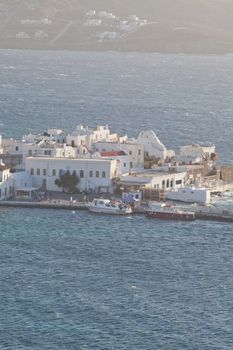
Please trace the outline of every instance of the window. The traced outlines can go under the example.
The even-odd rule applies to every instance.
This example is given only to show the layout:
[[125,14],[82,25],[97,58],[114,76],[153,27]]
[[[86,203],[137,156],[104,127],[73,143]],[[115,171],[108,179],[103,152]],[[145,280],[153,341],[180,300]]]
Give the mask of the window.
[[32,167],[30,172],[32,176],[33,174],[34,176],[34,169]]
[[129,155],[132,155],[132,151],[129,151]]
[[43,169],[43,176],[46,176],[46,169]]
[[18,151],[19,149],[19,147],[17,145],[15,148],[15,151]]
[[53,169],[52,174],[52,176],[56,176],[56,169]]
[[83,178],[84,176],[84,171],[82,170],[80,170],[80,178]]
[[138,153],[140,156],[141,154],[141,150],[139,148]]
[[163,180],[162,183],[162,188],[165,188],[165,180]]
[[124,163],[124,167],[126,167],[126,163]]
[[176,180],[176,185],[181,185],[182,184],[182,180]]
[[166,187],[169,188],[170,183],[169,178],[166,183]]
[[105,171],[102,171],[102,178],[105,178],[106,176],[106,175]]
[[72,173],[73,176],[77,176],[75,169]]
[[96,178],[99,178],[99,171],[96,171]]
[[37,175],[40,175],[40,169],[38,167],[37,171]]
[[133,168],[133,162],[130,162],[130,168]]
[[91,169],[89,172],[89,177],[93,177],[93,171]]
[[29,150],[28,152],[29,156],[32,156],[32,150]]

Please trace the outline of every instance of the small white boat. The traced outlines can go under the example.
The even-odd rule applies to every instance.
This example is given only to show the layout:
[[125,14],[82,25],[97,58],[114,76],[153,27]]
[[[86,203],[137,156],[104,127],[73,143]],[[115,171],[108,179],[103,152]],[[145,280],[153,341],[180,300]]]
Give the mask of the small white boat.
[[95,213],[109,214],[124,215],[130,214],[132,213],[132,209],[129,205],[125,205],[124,203],[120,201],[116,201],[105,199],[92,199],[94,200],[90,203],[89,204],[89,211]]

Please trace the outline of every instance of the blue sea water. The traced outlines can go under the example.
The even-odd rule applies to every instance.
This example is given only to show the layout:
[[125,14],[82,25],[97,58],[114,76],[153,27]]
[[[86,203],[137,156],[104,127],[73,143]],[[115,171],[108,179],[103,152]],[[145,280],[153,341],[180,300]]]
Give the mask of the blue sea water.
[[[0,350],[86,349],[97,350],[119,349],[152,350],[156,349],[177,350],[192,350],[233,349],[233,297],[233,235],[232,224],[197,221],[191,223],[158,221],[141,216],[126,217],[96,216],[86,212],[76,212],[32,209],[0,209]],[[216,143],[222,161],[232,161],[233,56],[200,56],[144,54],[0,51],[0,132],[5,136],[19,137],[26,132],[43,131],[50,127],[62,127],[69,130],[82,121],[88,124],[108,123],[114,130],[134,136],[142,129],[153,128],[165,144],[176,149],[181,145],[190,142],[210,140]]]

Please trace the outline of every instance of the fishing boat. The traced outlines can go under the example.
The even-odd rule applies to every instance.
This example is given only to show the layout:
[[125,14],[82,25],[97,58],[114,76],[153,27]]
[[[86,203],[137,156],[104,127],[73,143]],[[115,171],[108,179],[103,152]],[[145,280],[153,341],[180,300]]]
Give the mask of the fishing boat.
[[131,214],[132,212],[132,208],[128,205],[127,205],[120,201],[117,201],[105,199],[92,199],[94,200],[90,203],[89,204],[89,211],[95,213],[107,214],[124,215]]
[[174,220],[191,221],[195,220],[196,219],[195,214],[195,212],[182,210],[173,206],[167,205],[162,205],[161,207],[157,208],[152,208],[145,211],[145,215],[148,217],[160,219]]

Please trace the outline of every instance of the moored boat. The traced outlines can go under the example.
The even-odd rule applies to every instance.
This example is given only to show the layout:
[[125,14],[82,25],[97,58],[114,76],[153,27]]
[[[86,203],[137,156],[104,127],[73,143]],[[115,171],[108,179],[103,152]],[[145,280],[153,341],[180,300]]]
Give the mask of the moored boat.
[[95,213],[109,214],[122,215],[132,214],[132,209],[129,205],[125,205],[124,203],[120,201],[116,201],[105,199],[93,199],[93,200],[89,205],[89,211]]
[[149,209],[145,211],[145,215],[152,218],[162,219],[173,220],[192,221],[196,219],[195,214],[195,212],[182,210],[171,206],[163,206],[163,205],[159,208]]

